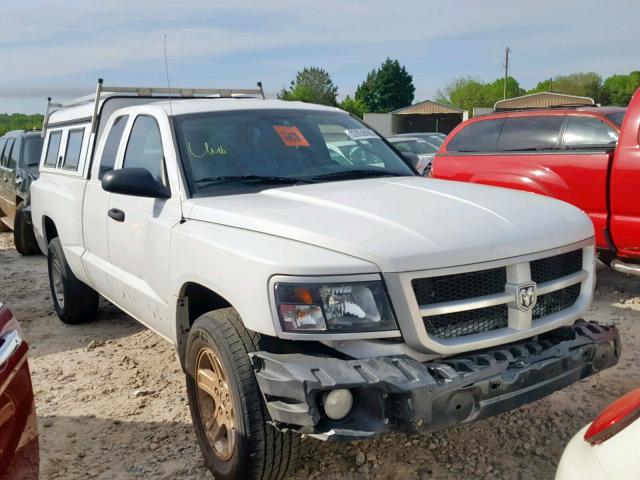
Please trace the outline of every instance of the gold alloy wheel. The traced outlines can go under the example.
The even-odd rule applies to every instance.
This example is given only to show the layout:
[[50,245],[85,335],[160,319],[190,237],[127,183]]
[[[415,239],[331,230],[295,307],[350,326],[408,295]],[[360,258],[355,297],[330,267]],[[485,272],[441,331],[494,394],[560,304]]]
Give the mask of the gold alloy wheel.
[[235,412],[225,372],[217,355],[210,348],[204,348],[199,352],[196,367],[196,381],[198,389],[198,408],[210,444],[216,456],[223,461],[227,461],[232,457],[234,449],[236,428],[235,421]]

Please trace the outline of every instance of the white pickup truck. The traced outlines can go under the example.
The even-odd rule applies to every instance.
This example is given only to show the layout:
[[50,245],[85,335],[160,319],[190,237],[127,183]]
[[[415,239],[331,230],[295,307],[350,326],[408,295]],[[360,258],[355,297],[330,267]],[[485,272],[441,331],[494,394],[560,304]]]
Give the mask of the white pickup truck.
[[[617,329],[580,320],[590,303],[595,280],[593,227],[587,216],[572,206],[553,199],[512,190],[420,178],[396,149],[357,119],[336,108],[259,98],[260,90],[190,90],[107,88],[100,81],[95,95],[47,112],[40,178],[32,185],[32,216],[39,245],[48,256],[51,291],[56,312],[64,323],[79,323],[96,317],[99,294],[175,345],[183,367],[195,431],[207,465],[219,479],[283,479],[296,463],[301,433],[323,440],[360,439],[391,430],[428,432],[484,418],[537,399],[617,363],[620,351]],[[332,154],[332,143],[357,142],[362,154],[349,160]]]

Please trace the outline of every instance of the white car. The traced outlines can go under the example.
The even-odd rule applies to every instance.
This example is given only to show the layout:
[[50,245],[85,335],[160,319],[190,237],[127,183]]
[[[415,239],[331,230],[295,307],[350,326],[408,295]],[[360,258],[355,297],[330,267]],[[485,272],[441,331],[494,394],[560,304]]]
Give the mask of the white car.
[[594,421],[579,431],[568,444],[561,458],[556,475],[556,480],[637,480],[640,476],[640,456],[637,451],[640,444],[640,387],[621,397],[604,409]]
[[[173,344],[184,370],[193,423],[205,462],[218,479],[280,479],[297,463],[301,433],[325,440],[355,440],[394,430],[433,431],[487,417],[537,399],[618,362],[618,330],[593,323],[576,323],[589,307],[594,283],[594,236],[591,220],[576,208],[553,199],[510,190],[420,178],[384,140],[346,112],[331,107],[257,98],[260,90],[167,89],[106,87],[99,83],[96,95],[47,112],[40,179],[31,188],[33,221],[39,245],[47,253],[53,305],[62,322],[74,324],[95,318],[100,294]],[[333,148],[341,142],[358,151],[338,158]]]

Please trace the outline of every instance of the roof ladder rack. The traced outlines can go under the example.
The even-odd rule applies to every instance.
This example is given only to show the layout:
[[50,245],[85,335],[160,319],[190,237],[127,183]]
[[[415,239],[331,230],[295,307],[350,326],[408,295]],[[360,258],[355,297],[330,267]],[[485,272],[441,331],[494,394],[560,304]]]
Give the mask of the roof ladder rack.
[[50,114],[56,109],[77,106],[89,103],[94,103],[91,125],[91,132],[95,134],[97,127],[97,119],[100,108],[100,103],[108,96],[112,96],[118,94],[126,94],[143,97],[164,96],[171,98],[209,98],[217,95],[221,98],[231,98],[235,95],[257,95],[264,99],[266,98],[263,87],[262,82],[257,82],[257,88],[247,89],[198,88],[137,87],[105,86],[102,78],[99,77],[95,93],[81,97],[62,103],[52,103],[50,96],[48,100],[46,114],[43,121],[43,126],[42,135],[45,135]]

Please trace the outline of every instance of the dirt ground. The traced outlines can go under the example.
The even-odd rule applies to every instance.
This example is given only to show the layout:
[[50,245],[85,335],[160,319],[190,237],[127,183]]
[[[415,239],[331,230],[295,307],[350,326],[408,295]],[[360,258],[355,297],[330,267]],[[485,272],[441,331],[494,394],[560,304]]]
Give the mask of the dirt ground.
[[[211,479],[203,465],[192,429],[186,397],[184,378],[172,347],[164,341],[109,304],[103,303],[97,320],[86,325],[68,326],[61,323],[54,314],[48,288],[45,257],[21,257],[13,249],[11,235],[0,233],[0,298],[9,305],[21,323],[31,347],[30,359],[39,417],[42,479]],[[615,324],[621,329],[623,356],[618,366],[535,403],[497,417],[427,436],[409,436],[398,434],[350,444],[329,444],[306,440],[301,468],[293,478],[352,479],[552,479],[563,448],[570,437],[612,400],[640,385],[640,281],[602,268],[599,272],[595,301],[586,319]]]

